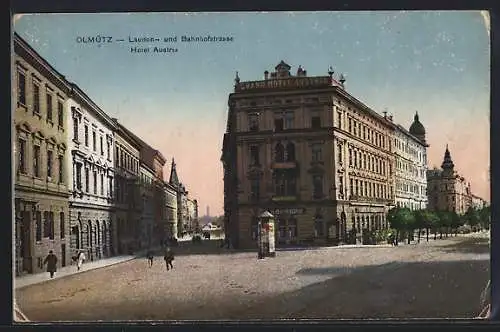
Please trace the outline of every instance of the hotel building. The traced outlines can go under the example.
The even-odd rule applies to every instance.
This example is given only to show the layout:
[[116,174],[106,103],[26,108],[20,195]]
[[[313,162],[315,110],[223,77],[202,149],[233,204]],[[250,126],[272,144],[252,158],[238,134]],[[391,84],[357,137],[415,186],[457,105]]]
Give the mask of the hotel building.
[[223,142],[222,160],[224,168],[224,203],[226,235],[235,247],[256,247],[258,216],[267,209],[276,217],[277,241],[278,245],[290,243],[313,243],[320,244],[345,242],[349,231],[358,237],[363,229],[378,229],[387,227],[386,216],[388,209],[394,205],[394,165],[395,159],[392,149],[393,124],[390,120],[378,114],[346,91],[343,74],[335,80],[333,69],[324,76],[309,77],[304,69],[299,66],[296,75],[291,74],[289,65],[281,61],[272,73],[265,71],[263,80],[242,82],[237,74],[233,93],[229,94],[227,126]]

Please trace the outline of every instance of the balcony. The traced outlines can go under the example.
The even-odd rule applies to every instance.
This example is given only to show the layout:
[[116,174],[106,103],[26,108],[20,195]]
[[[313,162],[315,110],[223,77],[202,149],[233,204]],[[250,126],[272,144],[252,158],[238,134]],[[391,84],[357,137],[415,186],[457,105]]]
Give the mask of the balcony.
[[297,201],[297,199],[298,199],[296,195],[275,195],[270,199],[274,202],[290,202]]
[[271,168],[274,169],[294,169],[298,168],[299,165],[297,161],[275,161],[271,164]]

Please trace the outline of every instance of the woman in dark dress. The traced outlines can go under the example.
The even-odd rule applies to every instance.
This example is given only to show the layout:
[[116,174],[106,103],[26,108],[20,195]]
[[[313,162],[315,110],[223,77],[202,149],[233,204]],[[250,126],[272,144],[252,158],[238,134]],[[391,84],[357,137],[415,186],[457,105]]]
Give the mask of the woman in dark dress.
[[48,255],[47,256],[44,261],[44,265],[47,264],[47,272],[51,273],[50,274],[50,277],[53,278],[55,271],[56,273],[57,265],[57,259],[56,255],[54,255],[52,250],[50,250]]

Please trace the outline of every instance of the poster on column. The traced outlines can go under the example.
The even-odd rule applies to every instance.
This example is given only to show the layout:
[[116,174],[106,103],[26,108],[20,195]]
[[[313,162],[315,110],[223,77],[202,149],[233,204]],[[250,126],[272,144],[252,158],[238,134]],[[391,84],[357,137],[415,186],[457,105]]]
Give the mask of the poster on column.
[[275,252],[275,234],[274,223],[273,221],[269,221],[268,225],[268,229],[269,247],[269,253],[271,253]]

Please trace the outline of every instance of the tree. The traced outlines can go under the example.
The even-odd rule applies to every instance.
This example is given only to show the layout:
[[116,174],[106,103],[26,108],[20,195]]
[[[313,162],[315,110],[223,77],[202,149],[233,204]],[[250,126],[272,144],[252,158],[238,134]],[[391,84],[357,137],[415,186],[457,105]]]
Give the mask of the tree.
[[440,211],[437,213],[439,220],[439,225],[440,239],[444,238],[443,237],[443,228],[445,231],[445,235],[447,236],[448,234],[448,230],[447,232],[448,227],[450,227],[452,222],[451,220],[451,216],[449,211]]
[[[455,234],[455,236],[457,236],[458,230],[459,227],[463,225],[463,217],[454,211],[452,212],[450,212],[450,225]],[[451,231],[450,234],[451,236]]]
[[412,239],[412,236],[414,233],[415,228],[417,227],[416,222],[416,220],[413,212],[409,209],[405,208],[404,210],[403,208],[403,215],[404,227],[407,231],[408,243],[409,245]]
[[479,223],[483,229],[488,229],[490,228],[491,216],[491,207],[489,206],[484,206],[479,212]]
[[[414,228],[413,222],[414,222],[412,211],[407,208],[393,207],[388,213],[387,218],[392,228],[396,230],[396,246],[398,243],[399,235],[402,230],[408,230]],[[410,240],[409,237],[408,244]]]
[[466,222],[471,228],[475,229],[475,228],[480,222],[480,216],[479,211],[471,207],[466,211],[465,215],[464,213],[464,218]]
[[432,222],[432,218],[435,218],[435,214],[434,216],[431,211],[424,209],[420,209],[422,210],[416,210],[413,212],[414,216],[415,227],[418,228],[418,243],[420,243],[420,236],[422,229],[426,229],[426,237],[427,243],[429,240],[429,229],[433,227]]
[[[434,234],[434,240],[436,240],[437,235],[437,231],[440,226],[440,221],[439,217],[437,213],[433,211],[427,211],[427,216],[428,224],[427,222],[428,227],[432,229]],[[429,233],[427,229],[427,242]]]

